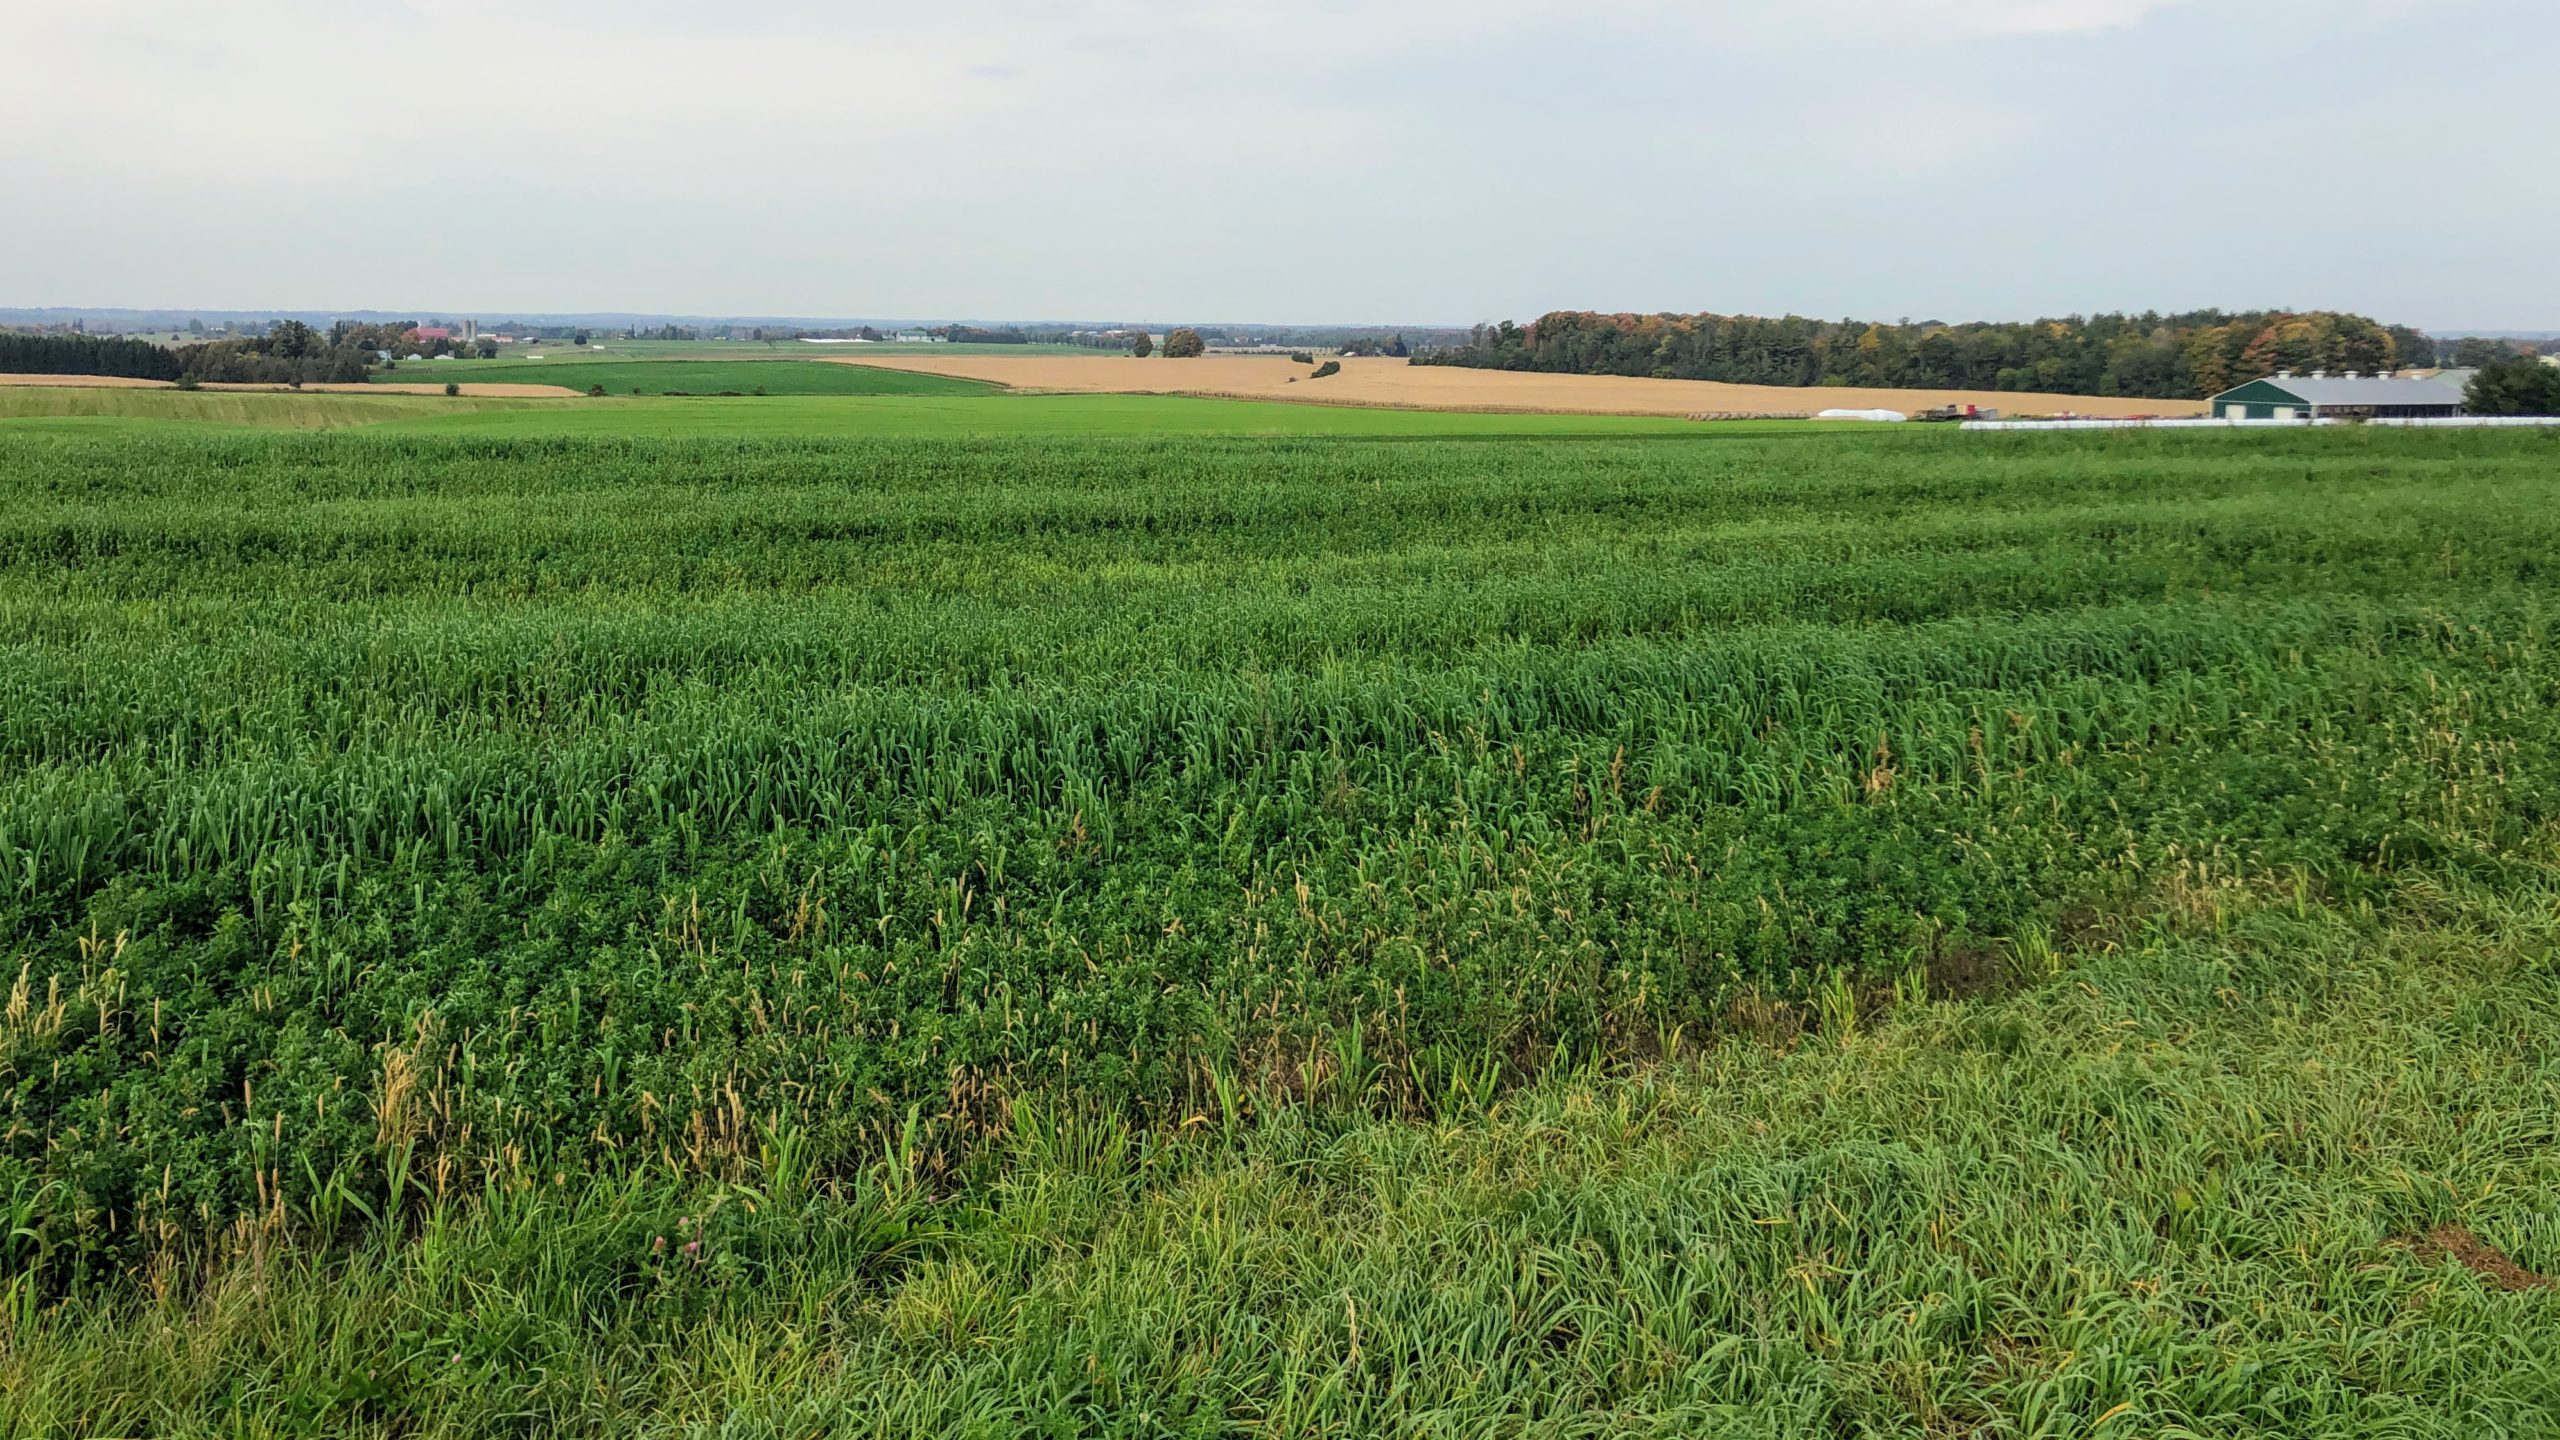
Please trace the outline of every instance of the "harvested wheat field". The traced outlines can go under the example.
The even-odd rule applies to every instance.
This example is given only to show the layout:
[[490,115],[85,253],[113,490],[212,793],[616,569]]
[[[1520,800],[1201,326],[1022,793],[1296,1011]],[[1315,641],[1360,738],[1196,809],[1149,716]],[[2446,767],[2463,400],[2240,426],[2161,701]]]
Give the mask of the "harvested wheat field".
[[79,375],[0,373],[0,386],[55,388],[170,388],[169,382],[131,377]]
[[[37,374],[0,374],[0,385],[51,388],[121,388],[174,389],[173,382],[129,377]],[[459,388],[462,395],[483,398],[550,398],[572,396],[582,393],[564,387],[543,384],[465,383]],[[346,384],[314,383],[302,385],[298,393],[318,393],[444,395],[444,384]],[[292,392],[294,387],[273,384],[207,383],[198,388],[211,391]]]
[[2073,413],[2106,417],[2201,414],[2202,401],[1983,391],[1769,387],[1668,379],[1553,374],[1414,365],[1388,358],[1344,358],[1342,373],[1321,380],[1307,379],[1313,367],[1275,356],[1207,356],[1186,360],[1119,356],[906,355],[829,358],[820,363],[869,365],[994,382],[1030,391],[1177,394],[1445,410],[1648,415],[1808,415],[1827,408],[1879,408],[1909,411],[1949,404],[1976,404],[2015,414]]

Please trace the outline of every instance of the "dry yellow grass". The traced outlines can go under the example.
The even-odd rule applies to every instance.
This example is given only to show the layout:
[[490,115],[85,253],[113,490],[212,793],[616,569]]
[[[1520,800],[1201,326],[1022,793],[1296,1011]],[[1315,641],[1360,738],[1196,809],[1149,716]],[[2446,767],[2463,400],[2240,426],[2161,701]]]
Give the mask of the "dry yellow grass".
[[55,388],[169,388],[169,382],[137,378],[106,376],[0,373],[0,386]]
[[[306,384],[296,392],[282,385],[214,383],[201,386],[203,390],[252,392],[443,395],[443,384]],[[125,377],[72,375],[0,374],[0,385],[52,388],[174,388],[171,382]],[[461,385],[462,395],[487,398],[542,398],[572,396],[581,393],[565,387],[539,384],[471,383]]]
[[1766,387],[1664,379],[1526,373],[1411,365],[1397,359],[1344,359],[1342,373],[1323,380],[1308,379],[1311,368],[1277,356],[1207,356],[1181,361],[1113,356],[908,355],[827,358],[824,363],[863,364],[994,382],[1030,391],[1097,393],[1163,393],[1442,410],[1643,415],[1806,414],[1829,408],[1883,408],[1907,412],[1952,403],[1995,407],[2009,414],[2073,413],[2105,417],[2202,414],[2200,401],[1981,391]]

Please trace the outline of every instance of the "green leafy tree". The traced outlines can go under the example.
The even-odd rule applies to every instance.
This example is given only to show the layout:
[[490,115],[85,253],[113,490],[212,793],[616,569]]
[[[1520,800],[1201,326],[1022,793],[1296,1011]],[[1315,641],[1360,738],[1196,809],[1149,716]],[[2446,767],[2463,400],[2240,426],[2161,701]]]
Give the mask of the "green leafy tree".
[[2451,361],[2453,368],[2482,369],[2498,364],[2515,353],[2513,347],[2503,340],[2476,336],[2461,338],[2454,346]]
[[[1415,362],[1510,370],[1659,377],[1796,387],[1859,384],[1899,388],[2005,389],[2197,399],[2280,369],[2382,371],[2396,363],[2399,337],[2365,317],[2331,313],[2197,311],[2179,314],[2104,314],[2022,322],[1865,321],[1728,315],[1549,313],[1531,325],[1479,326],[1465,345],[1433,348]],[[1376,341],[1352,341],[1343,353],[1376,353]]]
[[320,336],[312,327],[297,320],[286,319],[276,322],[269,330],[264,348],[265,353],[282,359],[300,359],[314,354],[323,348]]
[[2387,329],[2393,344],[2393,364],[2395,368],[2433,368],[2437,363],[2437,343],[2422,332],[2409,327],[2393,326]]
[[2465,409],[2469,414],[2487,416],[2560,416],[2560,368],[2531,355],[2513,354],[2482,366],[2465,387]]
[[1164,347],[1164,355],[1170,359],[1193,358],[1205,354],[1206,343],[1196,330],[1187,327],[1174,330],[1168,335]]
[[1138,358],[1146,358],[1153,354],[1155,348],[1152,336],[1141,330],[1135,336],[1130,345],[1131,354]]

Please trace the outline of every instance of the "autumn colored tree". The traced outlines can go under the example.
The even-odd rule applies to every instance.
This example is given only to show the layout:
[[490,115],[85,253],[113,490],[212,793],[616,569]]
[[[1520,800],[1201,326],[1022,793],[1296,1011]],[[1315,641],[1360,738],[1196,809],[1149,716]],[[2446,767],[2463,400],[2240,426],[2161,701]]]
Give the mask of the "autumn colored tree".
[[2317,313],[2279,316],[2254,336],[2243,355],[2244,380],[2286,371],[2377,372],[2390,368],[2395,348],[2389,334],[2373,322],[2360,317]]
[[2393,343],[2394,352],[2392,364],[2396,368],[2431,368],[2437,364],[2437,346],[2433,339],[2422,332],[2409,327],[2393,326],[2387,328]]

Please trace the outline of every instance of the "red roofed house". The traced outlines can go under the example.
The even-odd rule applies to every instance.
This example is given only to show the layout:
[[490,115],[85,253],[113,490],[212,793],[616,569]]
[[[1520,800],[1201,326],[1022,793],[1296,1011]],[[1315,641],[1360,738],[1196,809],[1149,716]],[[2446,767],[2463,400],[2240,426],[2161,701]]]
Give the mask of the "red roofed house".
[[454,331],[448,327],[422,327],[414,327],[409,333],[416,338],[423,341],[442,340],[449,340],[453,338]]

